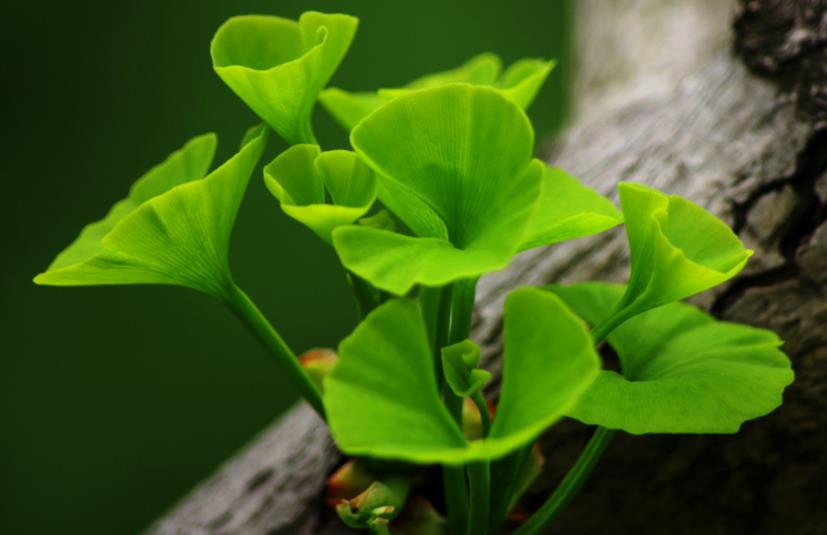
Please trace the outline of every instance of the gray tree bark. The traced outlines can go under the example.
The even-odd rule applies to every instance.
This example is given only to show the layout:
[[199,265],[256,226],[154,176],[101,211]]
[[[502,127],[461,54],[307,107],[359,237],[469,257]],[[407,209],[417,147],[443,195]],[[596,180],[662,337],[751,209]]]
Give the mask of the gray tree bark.
[[[548,149],[548,159],[610,196],[619,180],[642,181],[701,204],[731,224],[757,255],[742,276],[696,300],[720,317],[773,329],[784,338],[798,378],[785,394],[785,405],[768,417],[746,424],[738,435],[617,437],[593,477],[550,532],[555,533],[748,533],[827,534],[827,202],[827,3],[823,0],[613,0],[583,0],[577,3],[578,112],[567,134]],[[303,404],[269,428],[148,531],[156,535],[194,535],[344,533],[322,503],[324,480],[341,459],[322,422]],[[473,337],[484,346],[485,362],[496,373],[501,345],[501,305],[506,292],[520,285],[595,279],[623,281],[627,271],[627,249],[621,228],[595,237],[524,253],[505,271],[480,281]],[[527,498],[528,505],[537,505],[571,465],[591,430],[568,420],[555,427],[541,440],[548,460],[545,472]]]

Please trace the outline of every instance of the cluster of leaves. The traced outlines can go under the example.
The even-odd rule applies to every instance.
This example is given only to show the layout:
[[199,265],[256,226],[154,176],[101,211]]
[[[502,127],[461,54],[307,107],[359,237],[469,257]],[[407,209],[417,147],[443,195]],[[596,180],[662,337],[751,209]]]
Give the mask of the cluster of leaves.
[[[693,203],[638,184],[619,184],[620,208],[564,171],[533,158],[534,132],[525,112],[554,65],[551,61],[525,58],[502,72],[499,58],[485,53],[452,70],[423,77],[403,87],[356,94],[326,86],[352,41],[358,23],[354,17],[309,12],[296,21],[266,16],[232,17],[217,32],[210,48],[217,75],[267,124],[249,130],[237,154],[208,174],[216,142],[212,134],[195,138],[141,178],[103,220],[90,224],[35,282],[48,285],[175,284],[199,290],[229,305],[265,344],[305,397],[326,419],[340,449],[355,456],[444,466],[450,529],[479,533],[498,528],[526,485],[526,453],[538,435],[562,417],[629,433],[732,433],[745,421],[772,412],[793,375],[778,338],[769,331],[719,321],[679,301],[726,281],[741,270],[751,254],[726,225]],[[234,220],[248,181],[263,152],[270,128],[293,145],[264,167],[264,181],[283,211],[334,247],[354,287],[364,319],[339,346],[338,359],[315,364],[312,378],[231,277],[227,255]],[[503,379],[493,422],[482,392],[491,374],[479,368],[479,348],[467,338],[475,285],[481,275],[504,268],[520,251],[599,233],[624,224],[631,253],[631,273],[627,286],[598,283],[514,289],[504,303]],[[349,525],[387,533],[410,492],[410,480],[396,475],[337,509]],[[315,142],[309,117],[318,99],[349,132],[353,150],[323,151]],[[602,370],[596,347],[604,340],[620,355],[620,371]],[[463,399],[476,409],[479,428],[472,434],[463,423]],[[524,525],[520,533],[536,532],[548,518]],[[421,515],[433,530],[441,529],[430,511]]]

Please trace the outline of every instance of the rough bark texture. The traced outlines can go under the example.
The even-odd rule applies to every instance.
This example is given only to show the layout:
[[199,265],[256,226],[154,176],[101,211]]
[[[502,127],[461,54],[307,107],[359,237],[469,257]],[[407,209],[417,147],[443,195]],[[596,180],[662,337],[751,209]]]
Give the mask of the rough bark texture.
[[[549,159],[609,195],[619,180],[641,181],[690,198],[729,222],[757,255],[739,279],[696,300],[721,317],[773,329],[787,341],[785,348],[793,361],[798,380],[786,391],[784,407],[769,416],[747,424],[733,436],[618,436],[591,480],[553,528],[552,533],[752,533],[827,534],[827,297],[827,2],[815,0],[760,0],[746,1],[590,0],[578,2],[579,103],[573,127],[549,151]],[[297,407],[149,530],[155,535],[212,534],[342,533],[320,502],[324,479],[339,459],[322,423],[304,407]],[[622,230],[521,255],[507,271],[484,279],[480,285],[474,337],[485,344],[486,362],[495,370],[500,349],[500,306],[507,291],[519,285],[591,279],[624,280],[628,257]],[[590,430],[573,422],[563,422],[542,439],[549,463],[527,502],[538,503],[572,463]]]

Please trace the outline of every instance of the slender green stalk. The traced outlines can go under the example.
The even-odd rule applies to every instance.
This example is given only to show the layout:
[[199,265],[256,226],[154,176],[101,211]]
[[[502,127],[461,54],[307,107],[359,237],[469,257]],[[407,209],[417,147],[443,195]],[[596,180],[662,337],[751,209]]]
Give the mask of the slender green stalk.
[[309,119],[301,123],[301,130],[298,132],[299,138],[290,144],[311,144],[318,145],[318,141],[317,141],[313,131],[312,125]]
[[[451,321],[452,293],[452,286],[441,288],[428,288],[424,287],[420,289],[420,300],[433,349],[437,377],[441,388],[444,386],[441,355],[441,348],[448,345]],[[467,487],[464,468],[460,467],[443,465],[443,481],[449,533],[463,533],[468,507]],[[461,423],[461,417],[462,399],[454,396],[450,389],[443,388],[446,404],[454,419]]]
[[603,321],[594,326],[591,331],[595,346],[604,341],[613,330],[635,315],[636,313],[633,309],[626,307],[617,310],[611,314]]
[[529,520],[513,533],[513,535],[530,535],[541,533],[565,507],[576,494],[592,472],[604,451],[616,432],[599,426],[573,467],[569,471],[555,491],[541,507]]
[[433,344],[435,366],[439,388],[443,388],[445,379],[442,367],[441,349],[451,343],[449,337],[450,327],[452,319],[452,286],[443,288],[437,312],[437,317],[436,328],[434,334],[434,346]]
[[[506,519],[513,501],[519,490],[519,483],[520,477],[531,454],[532,444],[520,448],[510,455],[498,461],[499,479],[493,480],[496,474],[492,474],[492,503],[490,507],[490,516],[491,530],[495,532],[501,528]],[[502,487],[496,487],[497,480],[501,483]]]
[[360,320],[365,318],[372,310],[381,305],[383,301],[383,297],[380,291],[378,290],[368,282],[352,272],[348,272],[347,277],[354,294],[357,303],[357,312]]
[[439,319],[439,311],[442,298],[442,288],[424,287],[419,288],[418,296],[420,305],[427,330],[429,343],[432,350],[436,345],[436,337],[437,323]]
[[478,279],[474,278],[459,281],[455,283],[451,297],[452,301],[452,318],[449,344],[460,342],[469,336],[471,320],[475,298],[476,285]]
[[[462,467],[444,467],[446,491],[450,488],[451,492],[457,494],[449,499],[456,503],[453,523],[449,504],[449,533],[460,533],[464,522],[469,521],[466,525],[468,530],[478,529],[477,522],[483,522],[487,525],[490,480],[490,466],[486,462],[484,467],[476,467],[475,480],[470,482],[474,500],[473,511],[469,510],[468,488],[465,477],[467,471]],[[467,338],[469,333],[477,279],[467,279],[454,284],[450,294],[451,308],[450,334],[447,342],[451,344],[459,342]],[[454,395],[449,389],[445,388],[443,392],[448,410],[457,422],[462,425],[463,398]],[[477,531],[468,531],[468,533],[480,533]],[[457,495],[461,492],[462,496]]]
[[467,470],[470,489],[470,496],[469,517],[466,531],[466,535],[487,535],[488,531],[489,523],[490,479],[490,462],[476,462],[467,464]]
[[302,368],[296,356],[245,292],[239,288],[235,284],[231,284],[226,296],[226,302],[239,318],[268,350],[302,396],[316,411],[324,419],[325,414],[321,396],[319,391]]
[[486,401],[481,392],[477,391],[471,397],[471,398],[477,407],[480,413],[481,422],[483,437],[487,437],[490,429],[490,415]]
[[468,493],[465,475],[465,469],[461,466],[455,466],[443,465],[443,483],[447,513],[447,517],[448,533],[463,533],[468,509]]

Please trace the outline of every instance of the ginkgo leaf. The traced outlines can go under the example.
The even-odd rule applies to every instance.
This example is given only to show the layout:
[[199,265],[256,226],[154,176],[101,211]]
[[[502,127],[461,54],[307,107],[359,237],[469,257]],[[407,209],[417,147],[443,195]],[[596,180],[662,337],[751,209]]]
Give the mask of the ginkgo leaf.
[[324,106],[346,130],[352,130],[360,120],[394,98],[407,94],[413,91],[457,83],[494,87],[498,89],[524,109],[528,108],[556,62],[539,59],[523,59],[514,63],[500,76],[502,65],[500,58],[493,53],[481,53],[456,68],[423,76],[399,88],[382,88],[375,92],[350,92],[337,88],[328,88],[320,93],[320,100]]
[[533,440],[572,406],[598,373],[599,361],[585,325],[552,294],[533,288],[523,288],[512,293],[506,301],[504,372],[501,399],[490,437],[468,442],[440,399],[433,359],[423,318],[416,303],[406,299],[391,300],[376,309],[340,344],[337,364],[325,380],[325,406],[331,431],[339,447],[348,454],[403,460],[416,463],[458,464],[501,457]]
[[334,87],[323,90],[320,94],[318,100],[324,107],[342,127],[349,131],[365,117],[390,100],[386,97],[382,97],[377,92],[350,92]]
[[602,232],[622,223],[622,215],[610,200],[602,196],[593,189],[583,185],[575,178],[561,169],[544,165],[540,200],[523,239],[522,250],[569,240]]
[[271,16],[249,15],[229,18],[217,31],[211,43],[211,53],[214,69],[222,79],[246,104],[289,143],[315,143],[310,122],[315,101],[334,73],[350,46],[358,25],[358,19],[348,15],[305,12],[297,21]]
[[557,62],[536,58],[525,58],[514,63],[505,71],[500,79],[494,85],[525,110],[529,107],[551,71],[555,66]]
[[[282,209],[286,214],[309,227],[326,242],[330,243],[332,230],[339,226],[351,224],[366,214],[370,209],[376,196],[376,186],[373,171],[353,152],[342,150],[322,152],[317,145],[293,145],[264,168],[265,184],[279,202]],[[328,194],[333,203],[327,203]]]
[[506,299],[504,314],[504,346],[502,382],[496,415],[485,448],[498,457],[532,441],[571,408],[598,374],[601,363],[586,325],[559,298],[549,299],[550,294],[538,288],[524,287],[510,293]]
[[333,242],[342,264],[375,286],[396,295],[404,295],[418,282],[437,287],[465,278],[472,278],[484,272],[494,271],[504,266],[501,257],[490,255],[484,250],[474,249],[460,250],[447,241],[434,238],[417,238],[390,231],[360,226],[349,226],[336,229],[333,234]]
[[475,85],[493,86],[496,82],[502,67],[501,59],[496,55],[491,53],[481,53],[456,68],[420,77],[400,88],[383,88],[378,90],[379,95],[389,100],[416,90],[432,88],[454,83],[464,83]]
[[133,186],[128,197],[116,204],[104,219],[85,227],[75,242],[59,255],[46,271],[35,278],[36,284],[66,286],[152,283],[183,285],[217,297],[223,297],[230,281],[228,258],[229,241],[238,208],[250,177],[266,144],[267,130],[261,126],[238,153],[203,179],[215,149],[215,138],[212,134],[196,138],[138,180]]
[[[542,163],[531,160],[533,132],[526,116],[517,106],[493,89],[463,85],[451,85],[420,91],[395,99],[362,121],[351,135],[351,144],[377,174],[379,199],[421,239],[392,234],[375,229],[343,227],[333,232],[333,242],[345,266],[377,287],[401,295],[417,284],[436,286],[461,278],[476,277],[486,272],[505,267],[517,250],[539,197]],[[416,265],[400,264],[399,260],[414,261]]]
[[[780,405],[784,388],[794,380],[788,358],[780,351],[781,340],[771,331],[717,320],[695,307],[680,303],[671,303],[631,318],[608,335],[607,341],[617,351],[622,367],[621,373],[604,369],[568,415],[587,424],[594,424],[635,434],[654,433],[735,433],[744,422],[767,414]],[[603,283],[584,283],[571,286],[550,286],[550,290],[562,297],[571,308],[592,324],[599,324],[622,297],[624,290],[622,286]]]
[[456,396],[468,397],[479,391],[491,378],[491,374],[486,370],[477,368],[480,357],[480,348],[472,341],[467,339],[441,349],[442,368],[447,383]]
[[626,292],[615,311],[606,321],[613,325],[642,312],[670,302],[678,301],[709,289],[735,276],[745,265],[752,254],[727,225],[699,206],[675,195],[667,195],[647,186],[630,183],[621,183],[618,188],[631,255],[631,274]]
[[339,358],[333,370],[324,380],[324,401],[329,426],[338,446],[348,454],[410,460],[414,462],[435,462],[444,457],[456,457],[468,446],[462,433],[441,400],[436,381],[433,359],[421,314],[415,302],[405,299],[390,300],[371,312],[352,334],[341,342],[338,349]]

